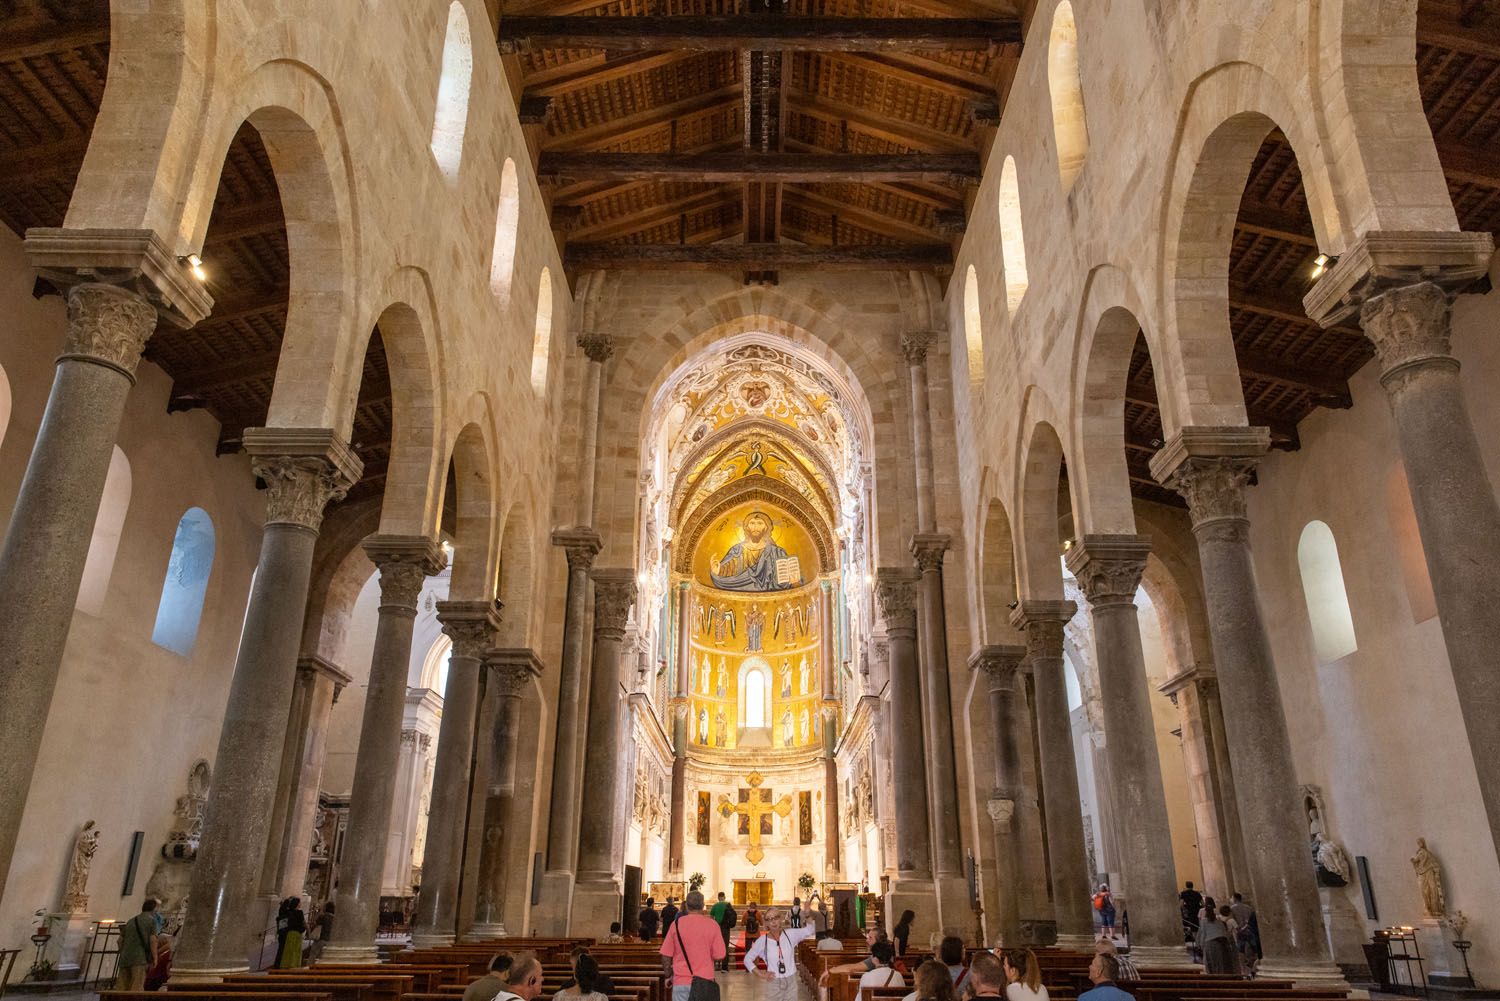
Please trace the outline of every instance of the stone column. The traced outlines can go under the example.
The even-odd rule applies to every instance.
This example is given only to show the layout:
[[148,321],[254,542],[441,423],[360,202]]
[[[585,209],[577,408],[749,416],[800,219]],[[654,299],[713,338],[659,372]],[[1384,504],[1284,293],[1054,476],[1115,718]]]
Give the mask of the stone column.
[[622,900],[621,861],[613,851],[615,827],[626,819],[610,808],[619,798],[620,775],[617,766],[620,755],[621,702],[620,649],[636,588],[634,571],[629,568],[605,568],[592,571],[595,588],[594,636],[583,788],[587,788],[590,801],[605,807],[582,812],[579,825],[577,882],[574,893],[570,934],[590,936],[605,935],[613,916],[620,912]]
[[569,569],[563,629],[545,871],[543,878],[542,904],[534,918],[539,934],[566,935],[575,877],[581,765],[577,751],[577,737],[584,727],[581,706],[584,671],[585,626],[588,604],[589,577],[593,562],[602,547],[599,535],[589,528],[553,531],[552,544],[565,550]]
[[1098,673],[1108,745],[1108,784],[1112,794],[1112,807],[1129,822],[1121,823],[1119,848],[1125,906],[1129,907],[1132,955],[1138,962],[1181,965],[1185,959],[1171,839],[1134,596],[1150,549],[1149,539],[1132,535],[1086,535],[1067,553],[1067,563],[1089,603],[1098,660]]
[[687,719],[689,707],[688,695],[691,685],[691,590],[689,582],[683,581],[677,586],[677,631],[676,666],[671,699],[669,703],[673,757],[671,778],[668,849],[666,874],[668,879],[679,880],[684,878],[683,861],[685,850],[686,816],[686,785],[685,772],[689,737]]
[[1391,410],[1451,668],[1496,849],[1500,853],[1500,672],[1495,671],[1494,652],[1500,645],[1500,510],[1489,478],[1450,345],[1452,303],[1458,291],[1487,273],[1494,245],[1490,234],[1449,232],[1384,233],[1368,232],[1304,298],[1310,316],[1327,327],[1356,315],[1365,334],[1374,344]]
[[1310,983],[1343,980],[1330,958],[1313,869],[1309,862],[1306,827],[1269,636],[1263,619],[1253,565],[1244,492],[1258,457],[1270,448],[1269,430],[1243,427],[1201,428],[1182,428],[1152,460],[1152,475],[1187,499],[1201,564],[1206,609],[1231,746],[1237,759],[1251,764],[1237,775],[1253,900],[1259,915],[1265,975]]
[[1218,684],[1216,677],[1201,679],[1197,687],[1197,698],[1202,708],[1201,718],[1208,735],[1211,750],[1210,764],[1215,776],[1227,876],[1233,887],[1245,886],[1248,879],[1248,871],[1242,827]]
[[[149,232],[113,232],[107,245],[88,231],[30,230],[25,247],[35,267],[58,288],[67,288],[68,324],[44,415],[0,550],[0,704],[6,707],[7,724],[0,735],[0,890],[4,886],[55,686],[120,421],[142,351],[161,318],[186,327],[207,313],[211,301]],[[98,283],[91,266],[109,266],[111,274],[134,273],[122,286]]]
[[613,339],[609,334],[593,331],[579,334],[576,342],[587,358],[580,428],[580,451],[578,463],[579,473],[577,503],[577,526],[592,526],[597,458],[597,442],[604,382],[603,367],[613,354]]
[[987,679],[994,739],[993,784],[987,807],[994,835],[1000,908],[995,924],[999,943],[1011,949],[1022,944],[1022,915],[1027,903],[1033,905],[1046,896],[1043,872],[1024,872],[1021,860],[1020,802],[1024,794],[1019,736],[1014,724],[1017,714],[1017,674],[1026,652],[1024,647],[991,645],[980,648],[970,659],[970,669],[984,671]]
[[[302,893],[308,870],[318,805],[317,799],[326,752],[326,744],[331,710],[350,677],[330,662],[315,655],[300,657],[297,663],[297,688],[301,695],[293,699],[296,711],[290,716],[288,728],[290,757],[283,753],[282,782],[287,791],[281,826],[277,829],[273,813],[273,843],[277,849],[275,856],[268,856],[267,865],[276,878],[266,891],[267,895],[279,899]],[[276,840],[274,831],[280,829],[283,835]]]
[[824,814],[825,868],[835,877],[843,870],[842,843],[838,812],[839,786],[835,753],[837,745],[841,706],[836,697],[836,624],[833,596],[833,581],[823,580],[819,592],[819,611],[822,707],[824,747]]
[[944,334],[928,331],[917,331],[901,334],[901,348],[908,366],[913,440],[914,470],[916,485],[916,519],[919,534],[936,531],[931,429],[928,397],[926,355],[931,343]]
[[213,981],[225,973],[243,972],[263,926],[257,898],[296,668],[314,549],[325,506],[359,479],[361,464],[348,445],[327,429],[256,428],[246,430],[245,443],[256,476],[267,485],[266,523],[216,755],[214,779],[206,807],[199,853],[192,870],[190,895],[173,975],[175,982]]
[[1011,623],[1025,635],[1028,659],[1034,690],[1038,759],[1046,820],[1046,843],[1059,947],[1087,949],[1094,938],[1090,900],[1090,885],[1070,709],[1067,701],[1063,644],[1065,626],[1078,610],[1072,601],[1023,600],[1012,612]]
[[915,572],[906,568],[878,568],[874,590],[886,628],[889,656],[890,700],[893,732],[900,735],[903,752],[890,756],[895,802],[900,806],[895,812],[897,877],[889,895],[887,912],[893,925],[902,910],[911,908],[932,927],[938,919],[929,836],[928,802],[919,671],[916,652]]
[[484,658],[490,674],[489,688],[497,701],[493,733],[481,736],[487,740],[490,763],[484,808],[484,821],[478,889],[474,919],[468,936],[477,940],[506,936],[503,913],[509,876],[505,858],[515,786],[522,700],[533,679],[541,675],[541,663],[534,651],[524,648],[503,648],[489,651]]
[[374,943],[378,929],[379,907],[399,760],[412,639],[418,599],[426,577],[438,572],[446,563],[440,546],[425,537],[372,536],[363,546],[379,570],[381,599],[353,781],[350,808],[337,894],[338,914],[332,939],[322,952],[320,963],[375,963],[380,959]]
[[1217,680],[1212,671],[1195,667],[1167,680],[1159,689],[1173,701],[1179,712],[1183,756],[1192,799],[1200,860],[1203,870],[1203,893],[1226,900],[1233,891],[1246,886],[1231,860],[1231,821],[1237,837],[1239,824],[1232,786],[1223,782],[1228,773],[1220,757],[1222,742],[1222,717],[1217,711],[1217,699],[1207,693],[1216,691]]
[[454,944],[456,935],[464,839],[467,823],[472,752],[479,701],[479,679],[482,655],[491,645],[500,622],[499,601],[453,601],[438,603],[438,618],[453,643],[438,739],[422,873],[423,879],[413,919],[413,945],[421,949]]

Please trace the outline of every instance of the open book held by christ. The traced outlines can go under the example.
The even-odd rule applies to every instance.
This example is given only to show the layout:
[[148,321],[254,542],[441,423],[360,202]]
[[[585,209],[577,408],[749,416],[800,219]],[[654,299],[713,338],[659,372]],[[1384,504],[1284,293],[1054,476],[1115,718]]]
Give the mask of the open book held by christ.
[[775,560],[776,578],[777,584],[783,586],[798,586],[802,581],[799,558],[794,555]]

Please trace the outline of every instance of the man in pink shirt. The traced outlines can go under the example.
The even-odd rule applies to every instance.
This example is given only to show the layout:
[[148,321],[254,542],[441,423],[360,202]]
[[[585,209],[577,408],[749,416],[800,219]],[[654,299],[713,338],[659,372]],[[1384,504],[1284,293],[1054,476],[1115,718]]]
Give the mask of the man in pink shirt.
[[686,895],[682,910],[664,939],[660,952],[664,959],[664,964],[672,976],[673,990],[672,1001],[687,1001],[694,975],[712,980],[717,962],[724,959],[727,954],[720,925],[703,912],[705,899],[700,891],[693,891]]

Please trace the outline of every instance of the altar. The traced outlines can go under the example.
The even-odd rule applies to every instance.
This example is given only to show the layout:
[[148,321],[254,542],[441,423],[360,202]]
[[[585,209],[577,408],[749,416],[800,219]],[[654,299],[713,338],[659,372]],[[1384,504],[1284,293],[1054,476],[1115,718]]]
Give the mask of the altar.
[[773,901],[774,880],[767,878],[753,878],[751,879],[734,879],[732,885],[732,902],[737,909],[753,903],[761,907],[770,906]]

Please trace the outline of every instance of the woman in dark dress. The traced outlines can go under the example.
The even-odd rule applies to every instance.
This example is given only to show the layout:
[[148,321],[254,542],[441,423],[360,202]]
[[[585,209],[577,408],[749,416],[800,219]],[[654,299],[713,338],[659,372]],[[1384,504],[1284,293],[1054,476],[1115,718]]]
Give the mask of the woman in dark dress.
[[905,956],[911,928],[915,915],[910,909],[903,911],[897,924],[892,932],[892,936],[896,943],[898,956]]

